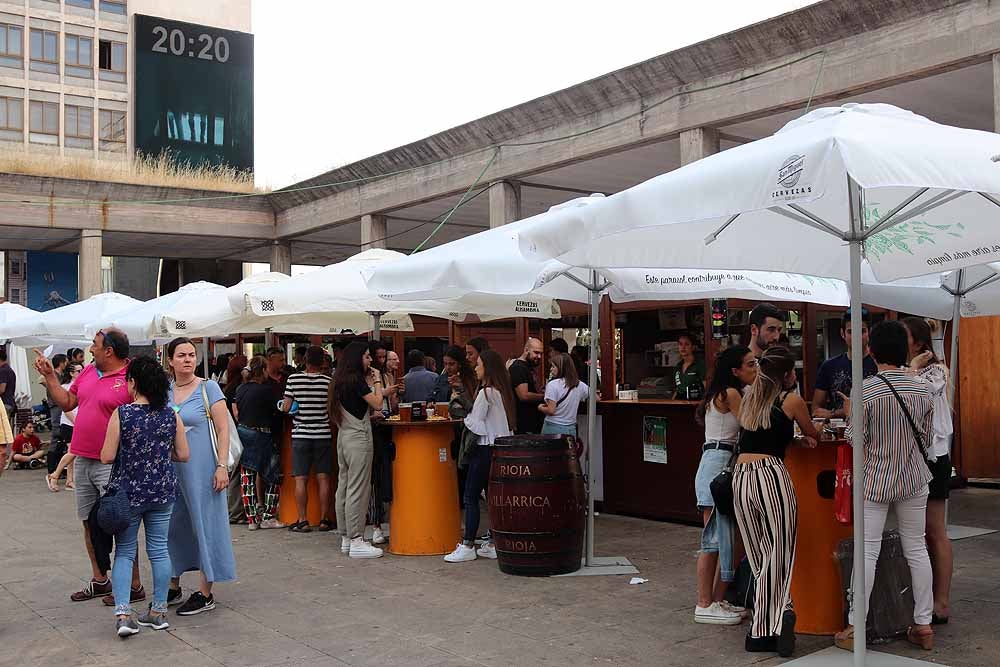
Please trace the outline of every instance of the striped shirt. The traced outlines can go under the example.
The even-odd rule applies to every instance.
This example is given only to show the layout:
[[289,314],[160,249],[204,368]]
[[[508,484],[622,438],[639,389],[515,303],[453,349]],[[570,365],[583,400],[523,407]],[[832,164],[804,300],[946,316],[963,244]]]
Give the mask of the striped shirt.
[[302,372],[297,372],[290,375],[286,383],[284,396],[298,402],[298,410],[293,419],[292,437],[311,439],[331,439],[332,435],[327,405],[331,378],[327,375]]
[[[926,486],[932,477],[908,420],[894,394],[878,376],[865,378],[863,385],[865,464],[865,497],[867,501],[883,504],[895,502],[912,496]],[[899,393],[915,423],[924,435],[932,432],[932,401],[925,384],[904,372],[892,370],[880,373]],[[853,424],[848,427],[848,439],[853,434]],[[930,445],[925,435],[925,445]]]

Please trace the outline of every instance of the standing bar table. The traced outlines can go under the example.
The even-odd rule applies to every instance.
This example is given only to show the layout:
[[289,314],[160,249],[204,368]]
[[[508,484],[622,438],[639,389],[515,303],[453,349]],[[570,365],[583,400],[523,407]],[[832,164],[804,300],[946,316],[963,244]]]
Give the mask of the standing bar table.
[[397,555],[440,555],[450,553],[460,539],[460,525],[461,515],[458,496],[457,470],[451,447],[455,434],[455,426],[460,420],[430,418],[424,421],[403,421],[392,418],[383,422],[392,428],[395,456],[392,467],[393,481],[393,499],[390,512],[390,536],[389,553]]
[[844,603],[844,590],[835,554],[841,540],[852,538],[852,526],[839,523],[834,517],[833,482],[835,478],[837,445],[845,444],[844,440],[821,440],[816,448],[808,448],[795,444],[787,449],[784,463],[794,484],[798,507],[797,541],[791,591],[797,617],[796,632],[817,635],[831,635],[845,628]]

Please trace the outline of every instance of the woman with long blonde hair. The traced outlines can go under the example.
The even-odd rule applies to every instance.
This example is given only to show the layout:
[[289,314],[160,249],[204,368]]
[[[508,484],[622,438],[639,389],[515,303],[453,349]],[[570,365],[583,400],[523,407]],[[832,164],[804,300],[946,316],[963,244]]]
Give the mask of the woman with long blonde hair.
[[803,398],[784,388],[793,384],[795,360],[785,347],[773,347],[764,351],[758,362],[758,373],[742,399],[739,411],[739,422],[742,430],[739,442],[739,456],[733,472],[734,509],[756,584],[753,617],[744,648],[751,652],[776,652],[783,657],[791,656],[795,645],[795,614],[792,608],[790,586],[795,554],[797,521],[797,501],[792,481],[783,463],[786,448],[794,439],[794,424],[798,423],[808,447],[815,447],[819,438]]

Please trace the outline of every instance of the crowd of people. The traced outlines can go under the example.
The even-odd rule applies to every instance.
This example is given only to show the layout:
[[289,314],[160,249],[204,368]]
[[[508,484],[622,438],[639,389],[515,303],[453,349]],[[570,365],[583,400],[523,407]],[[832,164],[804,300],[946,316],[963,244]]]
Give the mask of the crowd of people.
[[[867,321],[862,332],[865,378],[862,389],[863,423],[851,422],[851,374],[850,313],[845,314],[840,331],[848,351],[825,362],[819,371],[811,412],[798,391],[794,356],[779,343],[786,319],[784,313],[770,304],[760,304],[750,314],[750,345],[728,347],[716,357],[712,376],[696,414],[705,426],[705,441],[695,481],[697,503],[703,514],[701,549],[697,564],[697,601],[694,618],[697,623],[736,625],[750,618],[745,650],[790,656],[794,650],[796,616],[790,592],[798,523],[796,491],[783,461],[789,446],[816,447],[821,437],[816,424],[831,418],[846,418],[848,442],[859,428],[864,442],[865,480],[864,492],[865,560],[866,590],[853,593],[870,598],[888,510],[893,507],[898,517],[900,541],[910,569],[915,606],[907,640],[927,650],[934,646],[933,625],[949,621],[952,554],[944,517],[951,473],[950,448],[953,429],[947,366],[934,354],[929,323],[920,318],[881,322],[869,331]],[[753,575],[752,597],[744,607],[727,600],[727,590],[744,555]],[[853,607],[849,626],[834,637],[837,647],[853,649]],[[731,470],[731,483],[720,484],[726,470]]]

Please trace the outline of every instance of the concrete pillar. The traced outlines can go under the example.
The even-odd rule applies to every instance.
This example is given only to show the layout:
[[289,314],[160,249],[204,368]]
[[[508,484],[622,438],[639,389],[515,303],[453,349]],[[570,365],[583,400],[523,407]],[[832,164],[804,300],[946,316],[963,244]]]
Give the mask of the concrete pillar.
[[710,127],[699,127],[684,131],[680,135],[680,143],[681,165],[686,165],[708,156],[720,152],[719,131]]
[[291,276],[291,242],[277,240],[272,242],[270,258],[270,272],[284,273]]
[[82,230],[79,243],[78,283],[79,301],[103,292],[101,262],[103,247],[101,230]]
[[385,216],[376,214],[364,214],[361,219],[361,250],[364,251],[374,248],[386,249],[387,224]]
[[1000,132],[1000,54],[994,54],[992,58],[993,70],[993,102],[994,132]]
[[519,183],[507,181],[499,181],[491,184],[489,188],[489,200],[490,228],[495,228],[517,220],[521,218],[521,191]]

